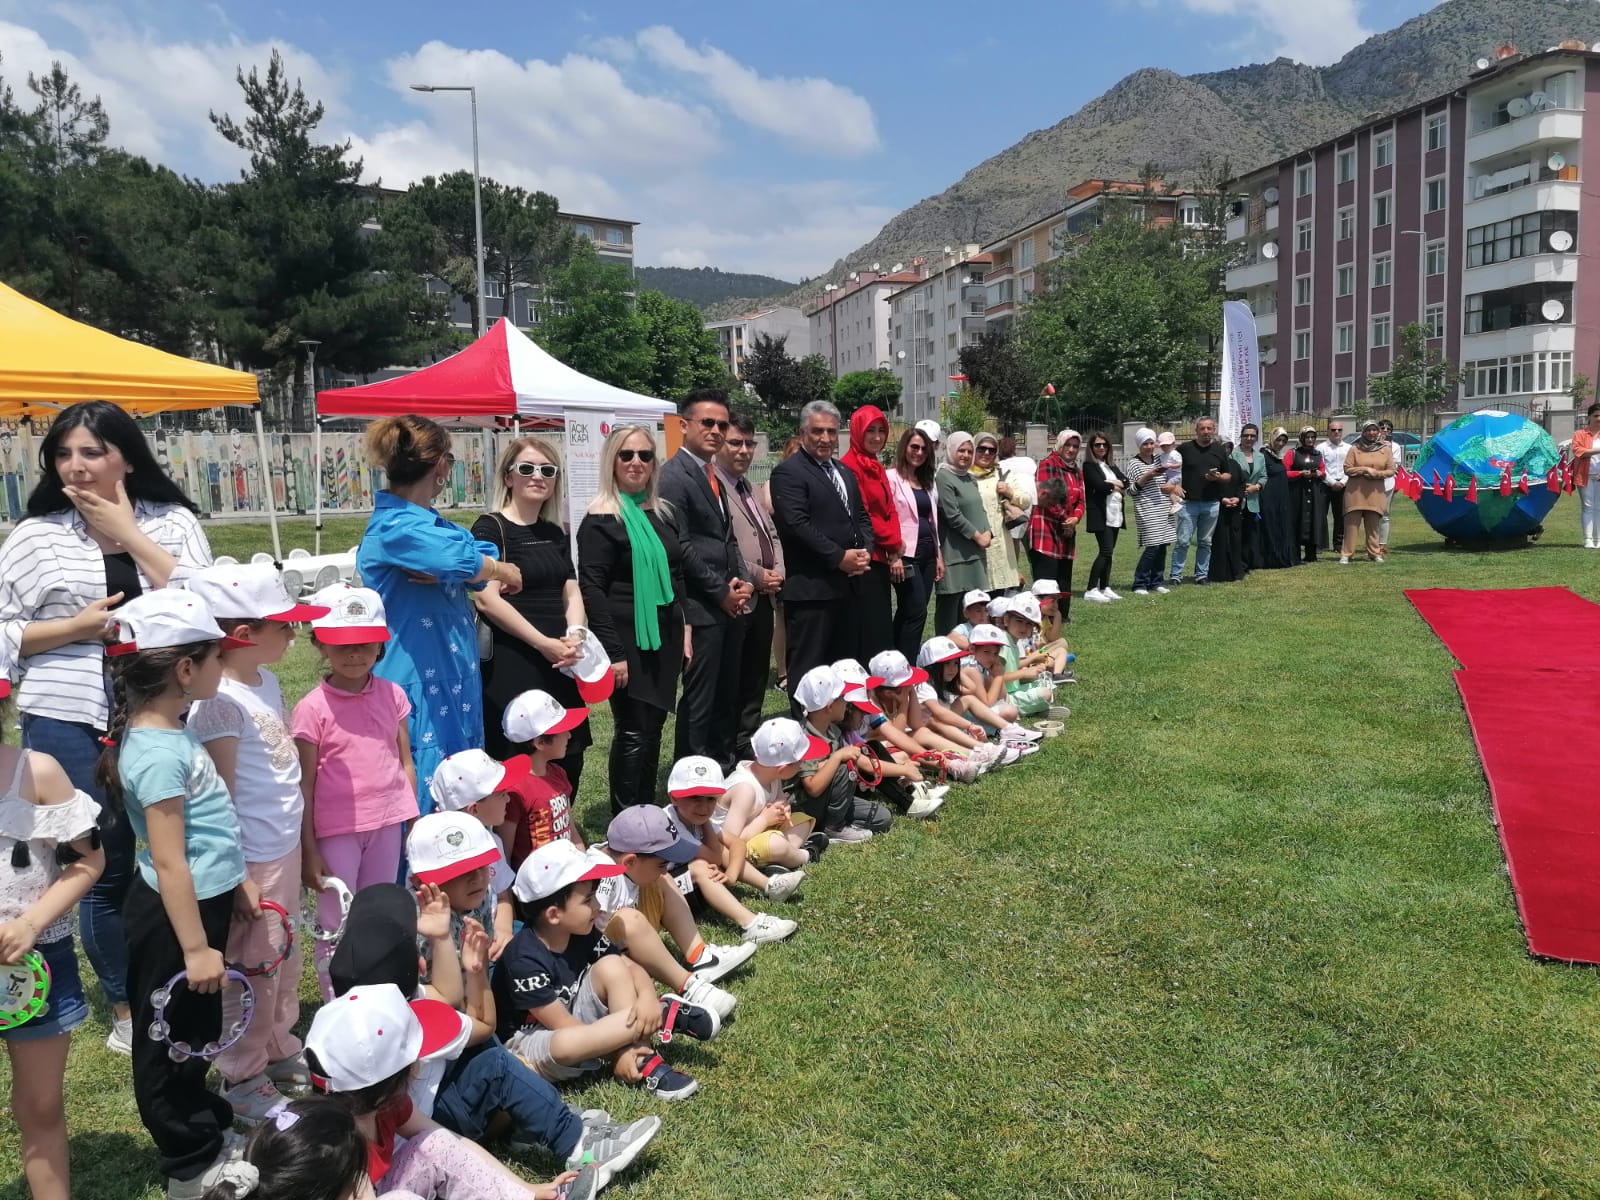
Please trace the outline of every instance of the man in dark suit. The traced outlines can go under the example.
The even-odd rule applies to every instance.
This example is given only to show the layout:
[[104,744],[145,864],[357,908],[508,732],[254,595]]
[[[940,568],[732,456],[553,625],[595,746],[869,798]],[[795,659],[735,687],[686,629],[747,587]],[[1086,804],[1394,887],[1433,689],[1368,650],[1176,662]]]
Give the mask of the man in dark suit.
[[801,450],[776,465],[769,481],[774,518],[783,549],[786,572],[781,591],[788,639],[787,677],[792,688],[812,667],[859,655],[860,632],[856,612],[861,576],[868,572],[874,533],[853,474],[835,461],[839,442],[840,412],[831,402],[813,400],[800,411]]
[[754,425],[746,416],[735,415],[715,463],[730,503],[734,532],[743,559],[751,575],[755,591],[749,613],[738,619],[742,631],[736,705],[737,719],[736,755],[740,760],[752,757],[750,739],[761,722],[768,684],[776,610],[774,605],[785,573],[782,546],[772,519],[762,506],[746,478],[756,446]]
[[738,676],[740,656],[735,634],[744,628],[736,623],[753,593],[731,524],[729,500],[712,464],[730,425],[726,394],[719,389],[697,389],[686,395],[679,408],[683,447],[661,468],[659,494],[674,507],[679,536],[697,552],[684,560],[685,595],[680,599],[691,631],[692,654],[684,666],[682,692],[677,711],[675,756],[708,755],[726,768],[733,766]]

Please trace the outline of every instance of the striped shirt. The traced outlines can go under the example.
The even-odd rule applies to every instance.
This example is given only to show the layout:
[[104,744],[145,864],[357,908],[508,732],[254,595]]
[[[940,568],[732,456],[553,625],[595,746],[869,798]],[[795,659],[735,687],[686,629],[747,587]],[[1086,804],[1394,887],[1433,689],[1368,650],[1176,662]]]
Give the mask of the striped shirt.
[[[76,617],[88,605],[107,596],[104,555],[76,509],[21,521],[0,547],[0,659],[18,663],[22,678],[15,697],[21,712],[106,729],[109,719],[103,647],[99,642],[76,642],[24,658],[21,654],[22,634],[29,623]],[[137,503],[134,516],[141,531],[178,561],[177,579],[187,569],[210,565],[213,556],[196,516],[183,506]],[[142,584],[151,586],[141,571]]]
[[1158,459],[1148,463],[1134,454],[1124,459],[1123,470],[1134,498],[1134,507],[1137,518],[1138,544],[1142,547],[1171,544],[1176,539],[1171,497],[1161,492],[1160,487],[1165,482],[1164,473],[1155,477],[1141,487],[1138,482],[1154,467],[1161,465]]

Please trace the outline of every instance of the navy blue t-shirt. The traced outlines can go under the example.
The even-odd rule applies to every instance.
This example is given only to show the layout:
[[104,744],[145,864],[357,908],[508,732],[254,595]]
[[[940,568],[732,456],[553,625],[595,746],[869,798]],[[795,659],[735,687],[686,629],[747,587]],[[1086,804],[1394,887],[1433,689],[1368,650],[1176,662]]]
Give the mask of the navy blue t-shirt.
[[578,992],[584,974],[591,964],[608,954],[621,952],[600,931],[572,937],[565,951],[557,953],[544,944],[532,929],[525,927],[512,939],[497,964],[491,980],[498,1020],[497,1032],[502,1039],[507,1039],[530,1020],[527,1013],[557,1001],[570,1010]]

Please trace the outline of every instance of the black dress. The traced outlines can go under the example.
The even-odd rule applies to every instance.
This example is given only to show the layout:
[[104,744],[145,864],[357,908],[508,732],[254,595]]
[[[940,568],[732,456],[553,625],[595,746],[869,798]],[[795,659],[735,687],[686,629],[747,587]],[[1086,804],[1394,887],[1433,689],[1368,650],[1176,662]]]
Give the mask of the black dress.
[[1286,465],[1278,454],[1266,450],[1265,459],[1267,477],[1260,496],[1260,542],[1263,566],[1269,569],[1280,569],[1298,565],[1290,503],[1290,491]]
[[[501,547],[501,560],[519,567],[523,581],[522,589],[504,599],[541,634],[560,640],[568,630],[563,585],[576,579],[569,538],[560,526],[546,520],[523,526],[497,513],[483,515],[471,526],[474,537]],[[543,690],[566,708],[584,707],[574,680],[553,666],[539,650],[492,625],[494,644],[493,658],[481,665],[484,702],[485,748],[491,756],[502,759],[517,752],[502,733],[502,713],[515,697],[531,689]],[[582,753],[593,741],[589,721],[572,730],[568,754],[561,762],[575,790],[579,784],[571,762],[581,771]]]
[[1297,473],[1298,477],[1290,479],[1290,509],[1294,544],[1303,551],[1305,562],[1316,562],[1317,550],[1327,548],[1327,493],[1322,480],[1323,465],[1321,453],[1314,448],[1296,446],[1290,459],[1286,461],[1286,469]]
[[1225,502],[1220,505],[1217,525],[1213,538],[1212,554],[1207,578],[1212,583],[1234,582],[1242,580],[1245,574],[1242,543],[1243,533],[1243,522],[1247,515],[1244,503],[1244,468],[1229,455],[1222,467],[1229,477],[1221,486],[1222,501],[1233,499],[1239,502],[1231,506]]

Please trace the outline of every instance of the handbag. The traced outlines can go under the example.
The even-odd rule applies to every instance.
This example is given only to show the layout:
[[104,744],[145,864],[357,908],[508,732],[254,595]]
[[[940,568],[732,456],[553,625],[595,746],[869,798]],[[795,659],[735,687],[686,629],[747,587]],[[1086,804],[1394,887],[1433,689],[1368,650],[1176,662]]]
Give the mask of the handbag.
[[[495,649],[495,630],[492,624],[483,617],[482,613],[475,610],[475,627],[479,662],[484,663],[492,661]],[[500,543],[498,547],[502,556],[506,553],[504,525],[498,513],[491,514],[500,530]]]

